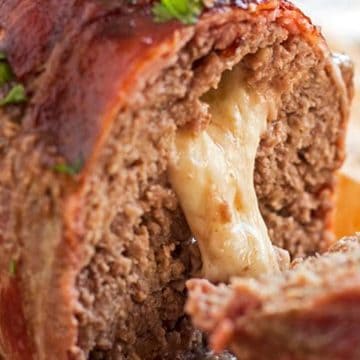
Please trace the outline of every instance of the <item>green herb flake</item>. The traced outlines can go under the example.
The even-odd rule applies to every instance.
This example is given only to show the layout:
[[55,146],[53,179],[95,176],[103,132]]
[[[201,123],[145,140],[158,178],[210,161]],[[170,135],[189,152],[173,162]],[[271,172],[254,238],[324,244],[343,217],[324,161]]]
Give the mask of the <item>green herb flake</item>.
[[2,86],[7,83],[13,79],[13,74],[10,65],[6,62],[0,62],[0,86]]
[[13,79],[14,78],[12,70],[9,63],[7,62],[7,58],[5,53],[1,51],[0,52],[0,86],[2,86]]
[[15,276],[16,274],[16,265],[17,265],[15,260],[11,259],[13,260],[10,260],[9,265],[9,273],[11,276]]
[[79,159],[75,161],[71,164],[63,163],[56,164],[53,168],[53,170],[59,173],[73,176],[77,174],[82,170],[84,163],[84,162],[81,156]]
[[4,106],[12,104],[19,104],[27,101],[26,91],[25,90],[24,86],[20,84],[15,84],[4,98],[0,100],[0,106]]
[[152,10],[155,22],[165,22],[173,19],[177,19],[185,24],[195,24],[204,7],[202,0],[161,0],[153,6]]

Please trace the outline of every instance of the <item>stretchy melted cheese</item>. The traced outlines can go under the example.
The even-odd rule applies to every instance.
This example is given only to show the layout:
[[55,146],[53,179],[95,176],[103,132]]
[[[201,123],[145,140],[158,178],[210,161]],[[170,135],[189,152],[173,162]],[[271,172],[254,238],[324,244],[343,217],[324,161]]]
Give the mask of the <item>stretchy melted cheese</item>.
[[253,177],[256,154],[261,135],[265,130],[271,105],[266,99],[245,85],[239,67],[225,73],[217,89],[209,92],[203,99],[209,104],[211,121],[205,130],[198,132],[187,129],[179,129],[175,142],[175,151],[169,171],[171,181],[194,236],[198,242],[203,261],[202,275],[213,281],[226,281],[234,275],[250,276],[279,270],[275,251],[268,236],[267,229],[260,213],[256,196]]

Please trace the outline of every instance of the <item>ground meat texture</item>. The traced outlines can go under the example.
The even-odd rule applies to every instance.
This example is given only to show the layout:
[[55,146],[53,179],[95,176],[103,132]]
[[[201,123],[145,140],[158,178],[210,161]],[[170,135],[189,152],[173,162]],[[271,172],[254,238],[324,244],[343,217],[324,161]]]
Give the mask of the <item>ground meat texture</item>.
[[[128,8],[114,2],[89,1],[83,10],[76,8],[77,20],[62,29],[67,36],[57,36],[58,44],[51,52],[41,75],[32,83],[34,95],[21,125],[0,158],[1,247],[7,250],[0,253],[1,279],[0,308],[11,309],[9,297],[15,297],[22,312],[14,329],[0,317],[1,334],[7,334],[5,340],[0,337],[0,352],[17,354],[13,340],[21,328],[25,344],[35,359],[137,359],[196,358],[200,352],[209,357],[202,335],[192,327],[183,310],[186,294],[185,283],[201,266],[200,256],[167,175],[167,166],[176,129],[185,126],[201,129],[210,121],[207,109],[199,98],[219,82],[222,72],[240,63],[246,70],[248,84],[280,94],[276,119],[269,124],[258,151],[255,175],[255,184],[261,210],[274,243],[288,249],[292,255],[313,253],[331,240],[330,219],[335,172],[343,160],[343,141],[349,97],[338,67],[334,65],[323,41],[315,29],[299,12],[286,2],[264,2],[260,6],[216,7],[207,11],[195,26],[184,26],[178,22],[154,24],[149,6],[141,4]],[[74,177],[58,173],[52,169],[60,161],[74,163],[81,156],[85,162],[82,171]],[[17,263],[16,277],[8,274],[8,263],[13,257]],[[14,360],[24,359],[19,354]]]
[[[338,149],[339,137],[342,127],[340,118],[331,111],[335,94],[325,70],[320,70],[316,65],[306,74],[302,74],[302,81],[294,86],[291,93],[284,94],[278,120],[270,124],[268,132],[263,139],[258,152],[255,175],[255,183],[261,210],[268,227],[272,241],[280,247],[288,249],[292,255],[301,256],[313,254],[318,251],[326,249],[328,245],[334,241],[330,226],[333,208],[332,197],[335,184],[333,173],[343,162],[343,152]],[[296,64],[290,71],[301,73]],[[304,61],[309,61],[304,55]],[[351,97],[351,87],[349,93]],[[267,179],[266,183],[262,179]]]
[[[190,51],[186,48],[179,54],[179,59],[187,59],[182,66],[177,64],[169,68],[145,90],[147,107],[154,100],[154,108],[147,108],[131,114],[119,114],[120,134],[115,127],[105,157],[99,163],[100,180],[89,186],[88,204],[98,201],[97,208],[101,208],[101,199],[106,199],[101,220],[98,212],[90,211],[87,228],[109,221],[108,231],[97,240],[96,251],[78,279],[81,300],[86,310],[79,313],[80,325],[79,345],[83,349],[97,348],[96,352],[106,351],[108,358],[126,357],[155,358],[161,354],[163,358],[174,356],[172,351],[180,350],[193,345],[186,318],[182,320],[184,297],[184,280],[192,274],[190,243],[190,233],[166,177],[166,164],[170,142],[175,130],[174,124],[192,122],[192,126],[200,126],[207,119],[200,104],[188,103],[197,88],[189,85],[198,82],[202,92],[218,81],[224,66],[218,56],[210,52],[209,45],[196,49],[196,64],[195,79]],[[258,36],[248,40],[231,61],[234,65],[242,58],[249,71],[249,82],[261,86],[275,86],[292,91],[282,96],[278,119],[269,125],[269,129],[262,141],[257,158],[256,184],[262,212],[268,225],[273,242],[288,249],[293,255],[314,253],[329,241],[327,218],[331,210],[331,196],[334,180],[333,173],[341,163],[342,155],[337,146],[339,131],[343,118],[339,109],[333,114],[333,102],[339,95],[324,67],[310,46],[297,38],[285,38],[283,30],[273,28],[272,38]],[[170,99],[178,97],[186,99],[174,103],[170,117],[163,109],[163,104],[171,102],[165,97],[159,105],[159,93],[169,95]],[[104,189],[115,201],[112,215],[108,198],[98,188],[109,185],[115,187]],[[194,43],[204,43],[208,35],[202,34],[187,46],[194,51]],[[319,136],[319,143],[312,142],[314,130]],[[243,55],[252,47],[254,54]],[[124,173],[117,170],[125,166],[128,171]],[[180,106],[182,110],[180,120],[177,115]],[[276,78],[282,69],[283,75],[281,79]],[[131,141],[131,146],[124,147],[127,141]],[[163,92],[164,78],[167,90]],[[114,173],[108,177],[113,166]],[[203,76],[211,71],[211,76]],[[314,163],[309,163],[307,157]]]
[[240,359],[249,360],[274,359],[315,360],[324,358],[333,360],[348,359],[359,359],[359,347],[359,309],[360,239],[358,235],[340,241],[328,252],[320,256],[295,261],[291,269],[278,276],[264,276],[256,280],[236,279],[229,288],[223,285],[216,287],[204,280],[189,280],[190,298],[187,308],[197,326],[209,332],[212,346],[217,351],[225,347],[232,349]]

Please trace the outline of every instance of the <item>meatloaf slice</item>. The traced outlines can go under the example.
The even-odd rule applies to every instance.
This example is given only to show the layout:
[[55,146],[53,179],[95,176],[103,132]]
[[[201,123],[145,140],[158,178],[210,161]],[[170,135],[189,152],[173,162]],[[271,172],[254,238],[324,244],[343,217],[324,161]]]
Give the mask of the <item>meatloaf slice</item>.
[[222,285],[216,287],[205,280],[189,280],[188,285],[191,295],[186,309],[191,315],[196,326],[209,333],[212,347],[218,351],[228,347],[236,353],[240,359],[268,360],[273,359],[313,360],[322,359],[338,360],[343,359],[355,360],[359,358],[360,328],[360,236],[354,236],[340,241],[328,252],[320,256],[311,257],[303,261],[295,261],[291,269],[276,277],[263,276],[258,279],[235,279],[230,287]]
[[[153,5],[146,1],[133,4],[109,0],[49,1],[30,1],[0,0],[0,50],[7,54],[14,73],[25,85],[30,100],[22,119],[12,117],[13,109],[6,106],[1,114],[0,237],[0,352],[6,359],[152,359],[194,356],[203,340],[184,315],[185,281],[199,272],[210,278],[228,279],[232,274],[216,246],[226,246],[236,273],[279,272],[278,258],[286,259],[286,254],[272,247],[270,241],[294,255],[314,253],[332,241],[331,220],[335,174],[344,158],[344,138],[350,98],[338,65],[332,58],[317,28],[296,8],[286,1],[237,1],[226,5],[222,0],[205,7],[194,24],[184,24],[178,20],[154,21]],[[184,155],[191,144],[214,150],[215,158],[202,153],[198,168]],[[198,175],[185,179],[187,186],[182,186],[182,162]],[[196,217],[203,209],[204,197],[209,207],[199,226]],[[233,107],[233,112],[222,105],[222,95]],[[241,247],[228,235],[234,228]],[[234,174],[230,194],[224,184]],[[219,226],[222,237],[216,238],[213,224]],[[207,242],[205,234],[209,228],[214,243]],[[227,114],[223,122],[218,114],[221,109]],[[216,170],[218,164],[226,176],[222,178]],[[184,134],[184,153],[179,141]],[[200,174],[208,180],[199,185]],[[206,197],[204,189],[215,190]],[[251,143],[251,159],[246,158]],[[229,145],[237,151],[224,151]],[[244,156],[244,162],[231,155]],[[256,233],[261,228],[263,239]]]

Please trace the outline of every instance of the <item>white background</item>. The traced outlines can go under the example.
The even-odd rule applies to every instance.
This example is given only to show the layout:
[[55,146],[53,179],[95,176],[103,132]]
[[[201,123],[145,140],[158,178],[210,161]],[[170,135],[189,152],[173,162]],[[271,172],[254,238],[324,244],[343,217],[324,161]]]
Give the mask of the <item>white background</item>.
[[335,50],[349,54],[353,61],[355,66],[355,83],[356,95],[353,102],[351,120],[348,135],[348,155],[346,163],[342,171],[350,176],[356,178],[360,181],[360,0],[293,0],[293,2],[301,8],[306,14],[310,16],[316,25],[320,25],[331,48]]
[[346,37],[354,39],[360,39],[360,0],[294,0],[293,2],[297,4],[301,8],[309,15],[310,15],[316,24],[321,25],[326,34],[338,36],[340,35]]

